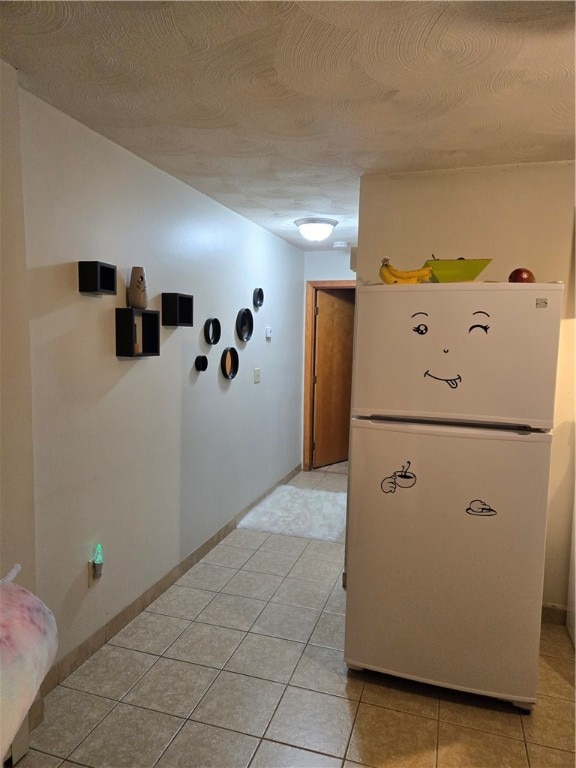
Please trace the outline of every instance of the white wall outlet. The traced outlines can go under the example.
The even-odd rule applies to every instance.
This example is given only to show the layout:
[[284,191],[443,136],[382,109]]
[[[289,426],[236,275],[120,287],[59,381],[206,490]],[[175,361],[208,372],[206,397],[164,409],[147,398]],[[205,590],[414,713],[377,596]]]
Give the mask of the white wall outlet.
[[271,339],[272,337],[272,328],[270,327],[266,327],[265,331],[265,335],[266,339]]
[[256,384],[261,382],[261,369],[259,368],[254,368],[254,383]]

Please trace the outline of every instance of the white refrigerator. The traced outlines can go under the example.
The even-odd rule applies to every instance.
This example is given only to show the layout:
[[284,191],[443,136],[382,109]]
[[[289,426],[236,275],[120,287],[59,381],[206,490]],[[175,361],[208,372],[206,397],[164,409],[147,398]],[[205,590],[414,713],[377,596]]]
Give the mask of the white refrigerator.
[[365,668],[424,682],[508,700],[528,710],[535,701],[541,615],[550,453],[551,447],[562,290],[562,284],[473,283],[372,286],[357,288],[345,569],[347,600],[344,655],[349,668]]

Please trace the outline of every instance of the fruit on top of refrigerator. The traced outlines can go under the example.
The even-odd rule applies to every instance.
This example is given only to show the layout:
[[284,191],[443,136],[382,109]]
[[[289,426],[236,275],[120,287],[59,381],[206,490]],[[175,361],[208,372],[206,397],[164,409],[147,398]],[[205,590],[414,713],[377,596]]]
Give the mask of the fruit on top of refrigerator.
[[513,270],[510,274],[508,278],[508,282],[512,282],[535,283],[535,276],[529,269],[521,267]]
[[469,259],[461,257],[454,259],[437,259],[435,257],[425,262],[424,266],[430,267],[432,272],[431,277],[431,282],[437,283],[456,282],[465,282],[472,281],[491,263],[491,259]]
[[379,272],[380,278],[384,284],[414,284],[429,281],[433,271],[428,267],[424,267],[416,270],[400,270],[392,265],[388,258],[383,258]]

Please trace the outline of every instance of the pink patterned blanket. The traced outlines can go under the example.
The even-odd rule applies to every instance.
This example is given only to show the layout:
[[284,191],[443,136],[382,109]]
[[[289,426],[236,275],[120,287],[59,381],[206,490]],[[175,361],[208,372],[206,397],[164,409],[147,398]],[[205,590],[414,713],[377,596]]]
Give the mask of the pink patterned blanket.
[[13,582],[21,567],[16,564],[5,578],[0,580],[0,758],[4,757],[28,711],[55,657],[58,643],[56,623],[53,614],[38,597]]

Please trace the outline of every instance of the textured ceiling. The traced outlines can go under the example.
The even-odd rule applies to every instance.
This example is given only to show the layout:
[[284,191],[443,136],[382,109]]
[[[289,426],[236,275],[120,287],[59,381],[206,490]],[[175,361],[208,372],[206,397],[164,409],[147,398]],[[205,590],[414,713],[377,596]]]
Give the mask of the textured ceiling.
[[0,2],[1,57],[20,71],[20,85],[113,141],[294,244],[304,247],[292,221],[307,215],[326,215],[340,221],[331,239],[356,244],[359,179],[365,173],[397,172],[574,159],[574,2],[468,2]]

